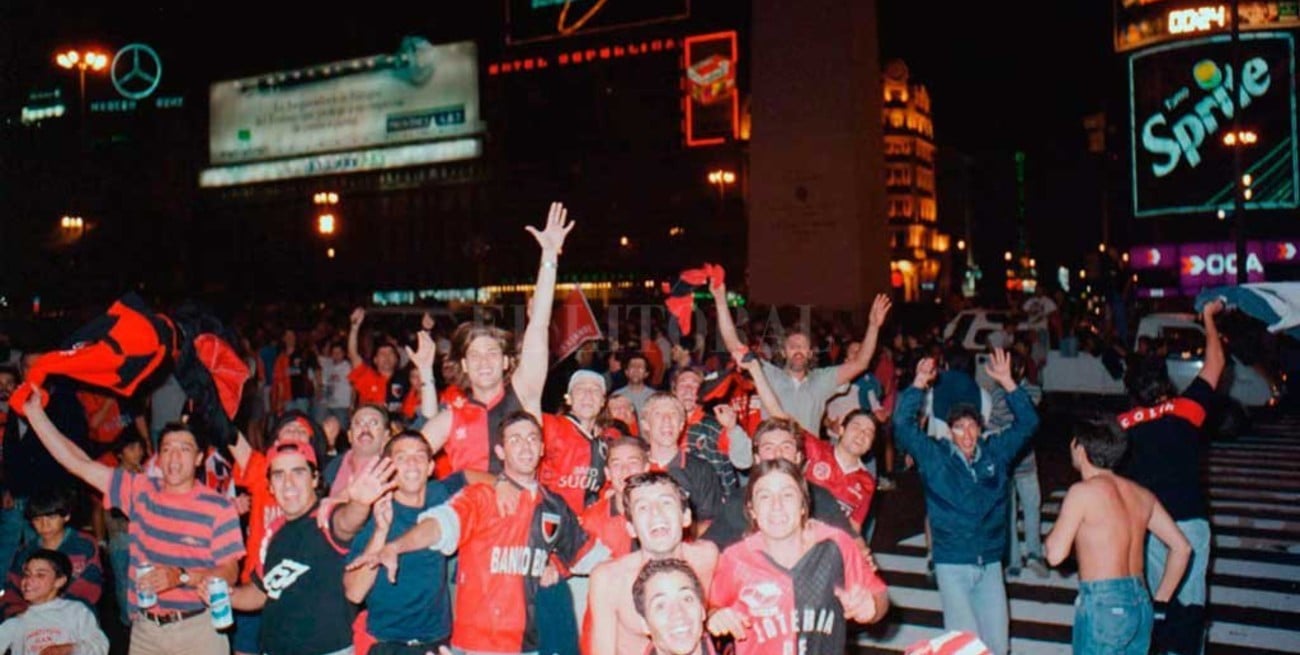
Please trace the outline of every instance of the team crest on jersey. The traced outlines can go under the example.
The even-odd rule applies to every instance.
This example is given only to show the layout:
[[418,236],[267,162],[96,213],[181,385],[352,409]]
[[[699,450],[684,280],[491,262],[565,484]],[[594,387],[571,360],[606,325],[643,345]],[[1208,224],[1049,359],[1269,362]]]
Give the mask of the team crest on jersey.
[[830,465],[826,462],[816,462],[812,468],[811,474],[814,479],[821,480],[826,480],[830,478],[831,472]]
[[780,610],[779,603],[782,591],[779,585],[772,582],[759,582],[742,588],[739,595],[740,599],[747,607],[751,616],[757,617],[772,616],[778,614]]
[[561,518],[559,514],[548,512],[542,512],[541,523],[542,536],[547,544],[552,544],[558,536],[561,524]]

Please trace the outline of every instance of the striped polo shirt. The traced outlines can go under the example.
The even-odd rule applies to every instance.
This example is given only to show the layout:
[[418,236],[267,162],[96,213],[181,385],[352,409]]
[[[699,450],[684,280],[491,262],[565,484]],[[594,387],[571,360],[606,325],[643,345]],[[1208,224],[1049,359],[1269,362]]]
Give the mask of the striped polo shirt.
[[[118,508],[129,518],[129,559],[128,578],[132,580],[128,596],[132,612],[138,610],[135,580],[137,567],[144,563],[192,569],[209,569],[230,561],[236,561],[245,554],[238,516],[230,501],[196,481],[187,493],[164,493],[158,480],[116,469],[113,473],[105,500],[105,509]],[[160,592],[157,606],[150,612],[193,611],[205,608],[194,588],[178,587]]]

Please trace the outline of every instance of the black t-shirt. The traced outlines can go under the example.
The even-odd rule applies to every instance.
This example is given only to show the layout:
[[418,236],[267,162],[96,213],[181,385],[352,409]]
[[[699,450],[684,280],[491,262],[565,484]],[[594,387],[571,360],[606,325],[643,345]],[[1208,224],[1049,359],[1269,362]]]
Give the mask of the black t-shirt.
[[300,351],[296,351],[288,356],[287,375],[288,373],[292,399],[310,398],[314,397],[314,385],[310,371],[317,370],[319,366],[314,356]]
[[1126,465],[1120,469],[1123,474],[1153,492],[1175,521],[1208,518],[1208,508],[1200,479],[1201,463],[1204,452],[1204,433],[1202,429],[1207,413],[1217,404],[1214,389],[1198,376],[1180,396],[1154,406],[1136,408],[1119,416],[1120,425],[1128,431],[1129,449]]
[[709,521],[715,518],[724,502],[724,495],[721,483],[715,470],[708,462],[687,453],[678,453],[664,470],[687,492],[693,520]]
[[[720,552],[743,539],[750,527],[742,497],[719,507],[715,519],[700,538],[714,542]],[[808,482],[812,505],[810,513],[811,517],[829,525],[839,528],[851,535],[856,535],[855,531],[834,496],[826,489],[814,483]]]
[[343,586],[344,564],[350,542],[337,541],[317,526],[317,514],[320,508],[318,504],[307,514],[284,523],[269,536],[262,568],[253,577],[254,584],[267,595],[260,638],[262,652],[268,655],[307,655],[333,652],[352,646],[353,607],[346,599]]

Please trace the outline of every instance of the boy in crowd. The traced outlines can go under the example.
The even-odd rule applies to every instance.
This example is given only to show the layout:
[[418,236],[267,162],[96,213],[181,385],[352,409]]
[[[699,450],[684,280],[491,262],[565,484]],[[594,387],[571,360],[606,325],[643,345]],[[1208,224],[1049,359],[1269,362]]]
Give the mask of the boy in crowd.
[[108,639],[99,627],[95,616],[83,603],[60,597],[62,592],[69,584],[72,566],[68,557],[61,552],[40,548],[29,556],[23,566],[22,595],[28,606],[24,612],[0,624],[0,648],[6,649],[13,655],[106,655],[109,648]]

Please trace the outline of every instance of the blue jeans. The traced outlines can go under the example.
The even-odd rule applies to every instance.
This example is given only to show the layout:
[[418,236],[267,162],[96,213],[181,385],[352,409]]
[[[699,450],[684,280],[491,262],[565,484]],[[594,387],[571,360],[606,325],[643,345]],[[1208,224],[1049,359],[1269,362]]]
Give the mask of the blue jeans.
[[[1207,575],[1212,537],[1209,522],[1205,519],[1193,519],[1175,522],[1191,544],[1192,554],[1187,571],[1175,594],[1175,598],[1180,605],[1205,607],[1207,603]],[[1165,569],[1168,550],[1164,543],[1153,535],[1148,535],[1146,547],[1146,579],[1149,589],[1154,590],[1158,588]],[[1203,647],[1205,626],[1201,626],[1202,637],[1195,641]],[[1195,652],[1178,654],[1180,655],[1198,655],[1200,648]]]
[[1009,650],[1009,612],[1003,577],[1002,563],[997,561],[980,565],[935,563],[935,575],[941,598],[945,631],[959,630],[974,633],[986,644],[994,655],[1006,655]]
[[[1022,548],[1016,526],[1017,510],[1018,506],[1024,515],[1024,534],[1023,555],[1027,558],[1043,559],[1043,549],[1041,533],[1041,491],[1036,466],[1025,472],[1017,470],[1014,476],[1014,493],[1010,494],[1010,544],[1009,565],[1015,567],[1022,565]],[[1026,458],[1035,457],[1032,452]]]
[[1149,649],[1153,622],[1152,604],[1143,581],[1135,576],[1102,580],[1080,582],[1072,638],[1073,652],[1080,655],[1146,655]]
[[24,544],[31,542],[38,537],[25,515],[25,509],[28,499],[15,497],[13,508],[5,510],[0,510],[0,562],[1,570],[7,572],[10,568],[17,553]]
[[128,578],[129,552],[129,532],[113,533],[109,538],[108,549],[108,557],[112,570],[116,597],[119,609],[120,619],[124,626],[130,626],[131,622],[128,599],[128,590],[130,582]]

